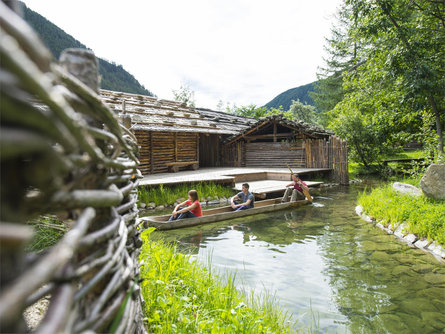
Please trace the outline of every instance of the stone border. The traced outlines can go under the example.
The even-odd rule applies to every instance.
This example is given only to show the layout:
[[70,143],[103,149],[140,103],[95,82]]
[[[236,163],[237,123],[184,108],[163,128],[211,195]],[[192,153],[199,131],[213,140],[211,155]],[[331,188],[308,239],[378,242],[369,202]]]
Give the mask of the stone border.
[[445,264],[445,249],[438,244],[434,241],[429,241],[426,239],[420,239],[414,234],[410,233],[406,233],[404,230],[407,224],[405,223],[398,224],[395,231],[390,224],[387,228],[383,225],[381,220],[377,220],[366,215],[363,211],[363,207],[359,204],[355,209],[356,213],[364,220],[375,225],[384,231],[389,234],[393,234],[401,240],[407,243],[412,248],[416,247],[424,251],[432,254],[440,263]]

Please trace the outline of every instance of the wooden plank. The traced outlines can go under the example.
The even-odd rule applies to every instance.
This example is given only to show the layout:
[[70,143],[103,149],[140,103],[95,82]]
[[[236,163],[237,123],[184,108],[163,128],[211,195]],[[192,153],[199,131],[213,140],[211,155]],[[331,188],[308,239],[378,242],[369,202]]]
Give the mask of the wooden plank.
[[148,116],[157,116],[173,118],[177,118],[193,120],[203,120],[198,116],[200,115],[194,114],[199,117],[196,117],[178,115],[178,113],[191,114],[191,111],[174,110],[172,111],[176,113],[172,116],[167,115],[167,113],[163,114],[165,113],[154,112],[148,109],[153,107],[152,106],[142,105],[147,108],[145,111],[137,111],[133,110],[127,111],[127,114],[132,114]]
[[238,141],[238,139],[242,138],[247,135],[255,131],[258,131],[260,128],[269,123],[269,120],[267,120],[265,121],[251,129],[240,135],[235,137],[235,138],[228,142],[227,145],[229,145],[237,141]]
[[[164,126],[169,127],[167,126],[174,127],[187,127],[194,128],[203,129],[222,130],[218,127],[209,126],[197,125],[192,125],[180,123],[173,123],[175,122],[169,123],[159,123],[151,122],[137,121],[137,124],[144,125],[153,125]],[[205,118],[204,121],[206,121]]]
[[[244,136],[244,139],[252,141],[254,140],[263,139],[272,139],[274,138],[274,134],[264,134],[262,135],[256,135],[248,136]],[[275,137],[278,138],[282,138],[293,137],[294,135],[295,134],[288,132],[290,133],[279,133],[275,134]]]
[[167,162],[166,165],[169,166],[185,166],[194,164],[198,164],[200,162],[198,161],[179,161],[177,162]]
[[[243,181],[240,177],[238,180],[237,176],[250,175],[256,180],[259,180],[253,175],[258,174],[264,176],[264,173],[267,173],[266,179],[281,180],[290,183],[290,174],[288,168],[247,168],[219,167],[217,168],[201,168],[197,171],[180,171],[176,174],[167,173],[167,171],[163,174],[159,174],[145,175],[143,179],[140,181],[140,185],[153,186],[161,184],[180,184],[186,182],[207,182],[209,181],[225,183],[234,183]],[[326,173],[333,170],[320,168],[316,169],[300,168],[295,168],[292,166],[293,171],[301,175],[306,175],[305,179],[310,179],[310,174],[317,173]]]

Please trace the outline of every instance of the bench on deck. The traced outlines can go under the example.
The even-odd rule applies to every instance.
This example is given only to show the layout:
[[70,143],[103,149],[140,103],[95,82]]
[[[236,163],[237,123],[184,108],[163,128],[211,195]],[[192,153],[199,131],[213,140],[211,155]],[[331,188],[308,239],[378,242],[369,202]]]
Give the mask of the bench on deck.
[[166,163],[169,172],[178,172],[180,167],[188,167],[188,166],[193,170],[197,170],[199,166],[199,161],[180,161],[176,162],[170,162]]

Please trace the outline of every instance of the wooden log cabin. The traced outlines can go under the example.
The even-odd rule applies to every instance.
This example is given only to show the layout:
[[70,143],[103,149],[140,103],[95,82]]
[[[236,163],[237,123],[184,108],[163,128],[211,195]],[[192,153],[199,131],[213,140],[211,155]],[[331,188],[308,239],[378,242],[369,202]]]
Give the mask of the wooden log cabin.
[[140,147],[139,151],[140,169],[144,175],[202,167],[271,167],[286,168],[286,163],[295,168],[324,168],[333,170],[335,180],[343,184],[348,182],[347,144],[332,133],[317,126],[286,119],[280,115],[273,115],[258,120],[203,108],[190,108],[179,102],[159,99],[141,95],[101,90],[101,95],[104,102],[110,106],[135,135]]
[[104,90],[100,90],[103,101],[113,109],[136,136],[139,146],[140,169],[143,175],[172,171],[176,171],[190,168],[195,169],[199,167],[216,167],[221,166],[221,142],[228,137],[237,134],[257,121],[255,119],[238,116],[202,108],[190,108],[179,102],[167,100],[160,100],[154,97]]
[[289,120],[279,115],[272,115],[261,119],[239,133],[225,140],[222,147],[222,166],[228,166],[245,167],[286,168],[286,163],[295,168],[321,168],[332,169],[334,179],[341,184],[348,184],[348,162],[346,142],[335,136],[333,132],[327,131],[317,126],[298,121]]

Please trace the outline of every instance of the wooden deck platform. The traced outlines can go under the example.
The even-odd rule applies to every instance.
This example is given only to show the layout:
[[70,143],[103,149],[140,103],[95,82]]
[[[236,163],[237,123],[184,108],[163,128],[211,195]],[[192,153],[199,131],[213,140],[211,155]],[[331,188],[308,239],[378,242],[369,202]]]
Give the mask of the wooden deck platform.
[[[166,185],[171,185],[184,183],[211,182],[228,184],[232,186],[240,182],[249,182],[263,180],[273,180],[282,181],[286,184],[290,182],[290,171],[286,168],[243,168],[218,167],[214,168],[203,168],[193,171],[181,171],[174,174],[168,173],[164,173],[147,175],[138,183],[142,186],[157,186],[161,184]],[[304,181],[310,179],[310,175],[330,172],[332,169],[320,168],[293,168],[294,173],[301,174]]]

